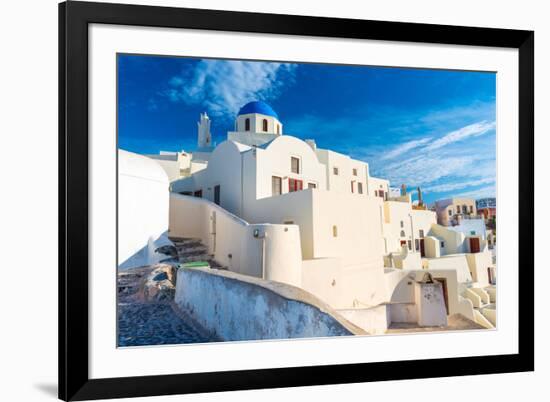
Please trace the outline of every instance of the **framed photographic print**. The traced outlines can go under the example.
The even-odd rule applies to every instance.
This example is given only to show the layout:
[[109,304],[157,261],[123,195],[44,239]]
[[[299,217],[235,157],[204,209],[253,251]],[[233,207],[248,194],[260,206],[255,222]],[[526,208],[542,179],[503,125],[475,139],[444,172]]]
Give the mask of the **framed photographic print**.
[[60,127],[59,398],[77,400],[526,371],[534,370],[533,148],[534,128],[534,32],[525,31],[69,1],[59,5],[59,119]]

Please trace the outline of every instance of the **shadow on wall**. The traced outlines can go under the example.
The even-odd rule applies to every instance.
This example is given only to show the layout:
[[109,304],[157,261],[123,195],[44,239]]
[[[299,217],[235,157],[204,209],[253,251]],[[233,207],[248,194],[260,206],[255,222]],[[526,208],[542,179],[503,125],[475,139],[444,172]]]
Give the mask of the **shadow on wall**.
[[125,270],[155,264],[170,256],[157,251],[160,247],[167,246],[175,246],[168,237],[168,232],[166,231],[160,235],[157,239],[149,238],[149,242],[127,259],[118,265],[118,270]]

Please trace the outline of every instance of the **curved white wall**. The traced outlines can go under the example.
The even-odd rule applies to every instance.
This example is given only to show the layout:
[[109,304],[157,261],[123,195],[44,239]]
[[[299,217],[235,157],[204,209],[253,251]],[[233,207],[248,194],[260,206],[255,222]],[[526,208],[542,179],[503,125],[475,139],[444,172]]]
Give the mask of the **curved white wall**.
[[225,210],[219,206],[207,200],[173,193],[170,198],[170,234],[174,236],[199,238],[206,245],[216,261],[226,266],[231,271],[247,275],[290,284],[297,286],[301,286],[301,265],[302,261],[299,226],[295,225],[250,224]]
[[159,256],[154,254],[154,248],[167,243],[167,239],[161,237],[168,231],[169,185],[169,179],[162,167],[153,160],[144,156],[122,150],[118,150],[118,263],[120,268],[129,268],[158,262]]
[[265,272],[265,279],[291,284],[295,286],[301,286],[302,272],[302,257],[301,252],[299,227],[296,225],[251,225],[255,227],[261,226],[264,230],[264,245],[263,249]]
[[321,337],[358,334],[365,335],[364,331],[349,322],[320,300],[301,289],[284,284],[280,284],[230,272],[200,268],[183,268],[178,270],[175,300],[177,306],[215,337],[223,341],[231,341],[312,337]]

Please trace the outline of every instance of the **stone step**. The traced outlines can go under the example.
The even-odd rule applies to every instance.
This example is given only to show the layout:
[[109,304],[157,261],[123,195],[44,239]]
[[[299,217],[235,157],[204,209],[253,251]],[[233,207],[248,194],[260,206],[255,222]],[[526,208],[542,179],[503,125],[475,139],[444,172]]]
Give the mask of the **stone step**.
[[186,245],[195,243],[202,244],[202,243],[201,239],[195,238],[181,238],[177,239],[170,239],[174,244],[176,247],[179,246],[184,246]]
[[200,242],[194,242],[192,243],[188,243],[184,245],[177,245],[174,247],[178,250],[181,250],[197,248],[207,248],[207,246]]
[[208,247],[202,243],[201,239],[197,238],[192,238],[170,237],[170,240],[173,242],[178,254],[175,258],[179,263],[183,263],[199,261],[207,261],[212,269],[228,270],[228,267],[224,266],[213,259],[213,255],[208,253]]
[[206,255],[198,255],[196,256],[191,256],[183,257],[179,258],[179,262],[182,263],[188,262],[203,261],[210,261],[210,256]]
[[178,255],[177,258],[179,260],[192,258],[196,260],[199,259],[207,260],[211,259],[211,256],[208,254],[203,252],[199,252],[197,253],[190,253]]
[[177,248],[177,249],[178,254],[186,253],[190,253],[198,251],[206,252],[207,251],[207,247],[202,245],[198,245],[198,246],[191,247]]

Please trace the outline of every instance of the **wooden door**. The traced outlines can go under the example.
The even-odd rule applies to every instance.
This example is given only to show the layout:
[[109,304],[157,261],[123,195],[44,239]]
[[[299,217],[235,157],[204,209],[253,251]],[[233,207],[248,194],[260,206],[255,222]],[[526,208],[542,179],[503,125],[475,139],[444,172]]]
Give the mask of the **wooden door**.
[[480,245],[479,238],[475,237],[471,237],[470,240],[470,252],[473,253],[478,253],[480,250]]
[[421,238],[420,241],[420,247],[421,257],[425,257],[425,251],[424,238]]

